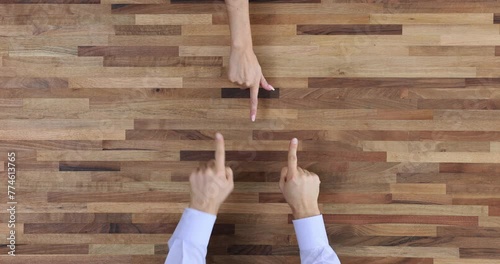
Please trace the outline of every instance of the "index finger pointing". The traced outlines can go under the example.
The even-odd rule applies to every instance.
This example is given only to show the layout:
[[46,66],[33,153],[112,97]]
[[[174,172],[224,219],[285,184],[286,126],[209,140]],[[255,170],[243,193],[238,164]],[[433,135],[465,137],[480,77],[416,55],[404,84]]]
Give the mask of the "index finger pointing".
[[297,168],[297,156],[298,140],[297,138],[293,138],[290,143],[288,155],[288,169],[289,171],[298,169]]
[[223,135],[217,132],[216,135],[216,143],[215,141],[216,146],[215,155],[215,159],[216,171],[219,172],[224,172],[225,170],[225,149]]
[[251,106],[251,118],[252,122],[254,122],[256,118],[257,109],[258,105],[258,98],[259,86],[255,86],[257,87],[252,87],[250,88]]

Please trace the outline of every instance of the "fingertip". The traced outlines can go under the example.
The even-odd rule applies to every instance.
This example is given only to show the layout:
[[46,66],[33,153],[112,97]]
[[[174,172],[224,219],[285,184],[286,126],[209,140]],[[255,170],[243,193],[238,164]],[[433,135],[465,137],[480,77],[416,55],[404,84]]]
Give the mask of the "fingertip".
[[218,140],[222,140],[223,138],[222,134],[219,132],[218,131],[215,135],[216,139]]
[[291,142],[293,145],[297,145],[298,143],[298,139],[297,138],[293,138],[291,141]]
[[262,87],[262,88],[268,91],[275,91],[275,88],[273,86],[269,85],[265,86]]
[[255,102],[252,102],[250,114],[251,120],[253,122],[255,122],[256,118],[257,109],[256,104],[253,103]]

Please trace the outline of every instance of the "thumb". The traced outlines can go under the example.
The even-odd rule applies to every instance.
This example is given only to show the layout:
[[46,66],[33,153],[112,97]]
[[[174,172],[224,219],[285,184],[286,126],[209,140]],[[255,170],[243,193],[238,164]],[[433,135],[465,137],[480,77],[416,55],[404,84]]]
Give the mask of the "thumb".
[[229,167],[227,167],[225,168],[226,172],[226,176],[228,181],[230,182],[234,182],[233,172],[231,168]]
[[286,177],[288,172],[288,168],[287,167],[283,167],[281,172],[279,184],[279,187],[282,193],[284,192],[285,183],[286,181]]
[[269,91],[273,91],[275,90],[274,87],[269,84],[263,75],[262,76],[260,82],[260,86],[264,89]]

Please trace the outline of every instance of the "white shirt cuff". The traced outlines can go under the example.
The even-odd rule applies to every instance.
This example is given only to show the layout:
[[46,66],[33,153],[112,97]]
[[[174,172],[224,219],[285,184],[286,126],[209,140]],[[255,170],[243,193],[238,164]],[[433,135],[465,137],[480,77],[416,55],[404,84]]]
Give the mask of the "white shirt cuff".
[[315,216],[291,221],[293,222],[297,238],[300,250],[309,250],[326,246],[329,246],[329,244],[324,222],[322,215]]
[[186,208],[171,238],[172,241],[176,239],[180,239],[196,245],[207,247],[209,242],[210,236],[216,220],[216,216],[214,215],[190,208]]

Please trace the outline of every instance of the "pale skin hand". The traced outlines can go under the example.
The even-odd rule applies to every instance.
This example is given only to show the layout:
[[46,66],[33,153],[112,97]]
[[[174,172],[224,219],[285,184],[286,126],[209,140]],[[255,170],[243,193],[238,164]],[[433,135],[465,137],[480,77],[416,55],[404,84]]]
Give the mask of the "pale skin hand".
[[281,172],[281,176],[279,184],[280,189],[291,208],[294,218],[299,219],[319,215],[321,214],[319,208],[318,202],[320,182],[318,175],[298,167],[297,162],[297,156],[298,140],[294,138],[290,143],[288,157],[288,166],[283,168]]
[[267,90],[276,90],[268,83],[263,75],[261,67],[253,50],[249,13],[249,0],[225,0],[228,13],[231,36],[232,41],[230,58],[229,62],[228,77],[231,82],[236,83],[244,88],[250,88],[251,106],[250,116],[252,121],[255,121],[257,110],[259,86]]
[[191,201],[189,207],[201,211],[211,214],[216,215],[221,205],[234,189],[233,171],[228,167],[225,166],[225,149],[223,136],[219,133],[217,133],[215,143],[216,147],[215,156],[215,160],[212,160],[203,166],[194,170],[191,174],[189,179],[191,187]]

